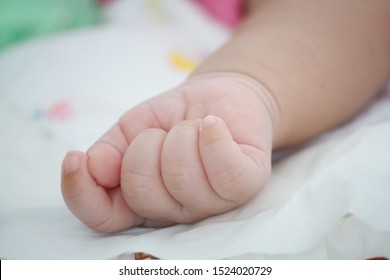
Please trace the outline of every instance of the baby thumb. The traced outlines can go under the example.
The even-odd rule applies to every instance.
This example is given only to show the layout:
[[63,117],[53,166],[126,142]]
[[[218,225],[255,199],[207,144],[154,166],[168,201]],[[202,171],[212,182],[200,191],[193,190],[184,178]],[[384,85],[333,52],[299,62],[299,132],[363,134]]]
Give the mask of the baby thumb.
[[253,161],[245,154],[242,151],[239,144],[235,142],[226,124],[221,118],[214,116],[207,116],[202,120],[200,125],[199,148],[201,159],[206,173],[211,186],[218,195],[224,199],[232,202],[237,206],[249,200],[250,198],[258,188],[258,183],[256,179],[256,168]]

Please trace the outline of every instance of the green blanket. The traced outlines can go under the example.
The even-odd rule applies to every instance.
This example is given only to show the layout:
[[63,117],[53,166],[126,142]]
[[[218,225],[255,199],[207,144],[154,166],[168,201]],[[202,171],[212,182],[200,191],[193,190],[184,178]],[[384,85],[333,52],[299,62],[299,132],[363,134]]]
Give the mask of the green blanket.
[[95,0],[0,0],[0,50],[5,48],[11,45],[34,37],[41,36],[53,33],[57,31],[61,31],[94,24],[100,20],[99,8]]

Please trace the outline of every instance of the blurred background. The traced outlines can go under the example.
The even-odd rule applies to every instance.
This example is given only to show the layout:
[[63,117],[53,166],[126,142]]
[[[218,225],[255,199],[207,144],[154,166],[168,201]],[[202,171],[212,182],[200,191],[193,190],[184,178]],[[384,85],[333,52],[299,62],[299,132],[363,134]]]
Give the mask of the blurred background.
[[[129,1],[119,0],[0,0],[0,51],[17,43],[23,42],[29,39],[42,37],[55,33],[100,24],[108,20],[107,15],[108,5],[124,8],[122,18],[134,19],[147,18],[162,22],[180,18],[182,13],[183,5],[177,1],[155,0],[133,0]],[[227,27],[232,27],[238,24],[240,16],[240,0],[227,0],[221,1],[199,0],[183,0],[180,2],[193,2],[202,7],[204,13],[211,17],[218,19],[219,23]],[[225,5],[219,5],[222,1]],[[184,4],[188,8],[188,4]]]
[[0,0],[0,50],[4,49],[13,45],[30,39],[47,35],[60,31],[75,29],[75,28],[97,24],[102,21],[101,12],[101,5],[106,1],[84,0]]

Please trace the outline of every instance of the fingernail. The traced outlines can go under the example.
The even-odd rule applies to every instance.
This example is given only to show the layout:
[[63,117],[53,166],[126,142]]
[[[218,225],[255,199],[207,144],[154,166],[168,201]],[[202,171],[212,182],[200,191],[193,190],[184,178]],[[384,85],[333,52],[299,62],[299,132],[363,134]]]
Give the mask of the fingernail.
[[69,174],[76,171],[80,166],[80,159],[75,155],[67,155],[64,161],[64,170],[65,174]]
[[217,123],[218,119],[217,117],[212,115],[209,115],[207,116],[203,119],[201,127],[202,127],[202,130],[213,125]]

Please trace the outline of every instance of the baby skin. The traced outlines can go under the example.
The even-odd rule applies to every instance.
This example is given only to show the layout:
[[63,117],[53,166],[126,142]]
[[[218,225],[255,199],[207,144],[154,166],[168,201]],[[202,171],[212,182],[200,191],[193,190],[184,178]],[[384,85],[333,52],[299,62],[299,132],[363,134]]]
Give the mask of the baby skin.
[[264,187],[271,173],[271,156],[273,151],[299,144],[339,124],[352,116],[375,96],[390,76],[390,2],[386,0],[367,1],[363,0],[318,1],[306,0],[289,1],[275,0],[248,1],[247,16],[228,42],[210,57],[182,84],[131,109],[86,152],[70,151],[64,159],[62,169],[62,191],[64,199],[71,212],[87,226],[99,232],[116,232],[137,226],[162,227],[180,223],[191,223],[232,210],[246,203]]

